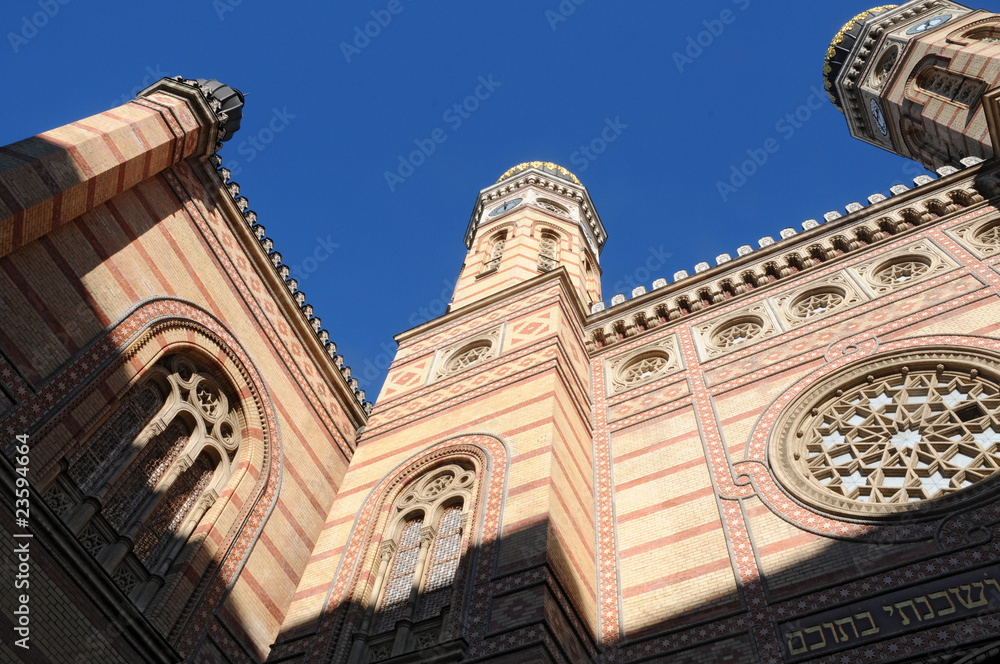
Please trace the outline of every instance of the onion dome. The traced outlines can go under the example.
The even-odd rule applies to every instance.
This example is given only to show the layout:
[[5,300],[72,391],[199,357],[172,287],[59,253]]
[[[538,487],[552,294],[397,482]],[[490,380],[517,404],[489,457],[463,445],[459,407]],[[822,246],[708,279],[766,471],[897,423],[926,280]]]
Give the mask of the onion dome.
[[530,168],[534,168],[561,179],[582,186],[580,182],[575,175],[563,167],[551,162],[532,161],[519,164],[505,172],[497,181],[498,183],[521,172]]
[[826,54],[824,66],[824,84],[830,98],[839,111],[843,112],[842,103],[834,82],[843,67],[866,24],[872,17],[883,12],[897,7],[897,5],[884,5],[860,13],[844,25],[834,37]]

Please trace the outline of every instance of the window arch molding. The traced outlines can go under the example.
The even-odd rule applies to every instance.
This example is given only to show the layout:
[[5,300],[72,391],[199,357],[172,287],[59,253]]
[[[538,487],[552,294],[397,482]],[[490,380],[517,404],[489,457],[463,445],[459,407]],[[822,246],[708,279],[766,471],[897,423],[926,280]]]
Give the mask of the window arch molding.
[[[362,628],[371,631],[372,615],[365,626],[366,614],[380,598],[372,596],[381,560],[392,559],[396,543],[389,544],[405,522],[392,518],[394,505],[424,474],[454,464],[463,465],[475,471],[475,484],[467,490],[472,506],[466,504],[461,559],[455,575],[454,592],[458,605],[449,607],[447,623],[442,625],[440,643],[463,636],[470,642],[482,636],[486,626],[468,621],[469,612],[488,609],[488,594],[474,599],[473,589],[477,586],[487,587],[495,561],[509,465],[509,455],[505,443],[497,436],[486,434],[461,434],[436,444],[402,462],[386,474],[368,494],[354,523],[345,552],[338,565],[324,611],[326,617],[319,631],[327,635],[326,650],[333,651],[330,661],[341,663],[350,661],[352,648],[357,649],[357,641],[368,638]],[[439,507],[446,508],[450,505],[446,499]]]
[[[34,434],[38,440],[48,437],[62,445],[43,461],[37,486],[42,494],[58,483],[68,461],[111,416],[135,388],[149,384],[165,385],[155,368],[167,356],[184,354],[210,367],[220,380],[229,382],[241,405],[238,433],[241,438],[236,457],[228,463],[229,475],[224,485],[209,486],[216,500],[205,508],[194,533],[189,523],[179,527],[186,540],[173,557],[162,586],[144,610],[171,643],[194,642],[211,621],[216,604],[208,605],[204,598],[222,596],[230,582],[239,574],[250,550],[247,546],[261,529],[274,502],[281,462],[275,412],[259,374],[238,342],[211,315],[183,301],[157,300],[141,305],[115,325],[97,345],[111,361],[99,362],[85,358],[96,369],[84,383],[85,388],[61,405]],[[106,407],[90,421],[80,421],[78,433],[72,438],[59,435],[63,420],[97,391],[110,387],[114,395]],[[225,443],[205,437],[194,447],[187,447],[187,458],[196,462],[201,451],[218,455]],[[227,509],[231,494],[244,496],[239,510]],[[184,572],[192,567],[200,571],[195,581],[184,579]],[[236,563],[222,566],[227,557]],[[215,586],[217,593],[207,594]]]

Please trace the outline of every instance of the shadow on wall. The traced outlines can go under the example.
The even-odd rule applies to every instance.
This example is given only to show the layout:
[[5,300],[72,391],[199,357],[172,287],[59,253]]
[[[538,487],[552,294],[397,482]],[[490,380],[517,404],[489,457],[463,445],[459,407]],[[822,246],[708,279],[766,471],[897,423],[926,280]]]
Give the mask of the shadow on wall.
[[[676,597],[677,610],[650,611],[625,602],[633,628],[616,642],[595,647],[589,620],[575,612],[567,600],[567,589],[537,553],[548,537],[551,560],[561,556],[545,523],[503,535],[498,559],[511,563],[509,573],[493,565],[489,600],[472,588],[462,615],[461,642],[440,640],[442,621],[454,620],[447,607],[442,615],[412,622],[383,620],[380,605],[334,605],[323,617],[284,626],[268,662],[299,662],[297,653],[310,652],[308,662],[320,652],[335,653],[334,662],[464,661],[457,649],[447,658],[444,646],[464,648],[467,661],[489,656],[489,662],[750,662],[755,661],[798,662],[853,662],[877,652],[880,661],[945,664],[1000,663],[1000,566],[995,555],[997,519],[984,530],[982,511],[950,515],[940,522],[912,521],[914,537],[899,540],[899,526],[870,533],[863,541],[834,540],[789,527],[787,538],[757,545],[763,575],[743,588],[694,605]],[[754,497],[747,508],[748,521],[762,530],[778,517]],[[808,554],[789,556],[791,542],[805,539],[813,542]],[[648,604],[670,605],[672,593],[669,583]],[[948,567],[948,560],[960,557],[969,567]],[[463,557],[463,565],[483,554],[480,548]],[[370,617],[363,632],[356,629],[365,615]],[[735,582],[740,572],[727,560]],[[423,597],[415,593],[412,600],[418,608]]]

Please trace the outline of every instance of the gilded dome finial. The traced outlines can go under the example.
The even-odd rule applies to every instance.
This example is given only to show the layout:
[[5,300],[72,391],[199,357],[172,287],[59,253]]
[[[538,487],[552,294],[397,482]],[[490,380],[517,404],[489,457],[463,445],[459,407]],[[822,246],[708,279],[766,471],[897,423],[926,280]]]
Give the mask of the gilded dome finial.
[[[857,27],[862,26],[871,15],[895,8],[899,5],[883,5],[860,13],[846,23],[835,35],[826,53],[823,72],[824,76],[824,85],[831,100],[837,109],[843,113],[843,109],[833,84],[833,80],[839,72],[847,53],[853,45],[855,39],[850,39],[846,46],[841,46],[850,33]],[[839,53],[842,57],[838,58]]]
[[575,175],[563,167],[552,162],[532,161],[519,164],[505,172],[497,181],[498,183],[514,175],[530,168],[534,168],[549,172],[556,176],[570,181],[579,185],[581,184]]

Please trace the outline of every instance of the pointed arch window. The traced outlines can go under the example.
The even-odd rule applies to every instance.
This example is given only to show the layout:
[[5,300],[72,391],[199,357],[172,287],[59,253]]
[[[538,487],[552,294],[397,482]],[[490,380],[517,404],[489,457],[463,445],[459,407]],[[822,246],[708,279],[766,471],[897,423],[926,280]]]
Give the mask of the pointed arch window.
[[395,498],[385,529],[368,600],[368,608],[351,653],[350,662],[377,662],[443,642],[449,634],[449,615],[453,615],[460,600],[459,591],[463,556],[470,538],[467,525],[473,505],[477,476],[474,466],[465,459],[439,465],[421,474],[407,485]]
[[179,354],[158,364],[125,396],[107,421],[64,461],[65,468],[42,493],[87,550],[102,565],[122,591],[147,613],[156,612],[159,589],[183,576],[173,565],[183,553],[186,561],[194,554],[184,548],[231,476],[231,462],[240,447],[242,416],[232,389],[226,389],[209,373]]

